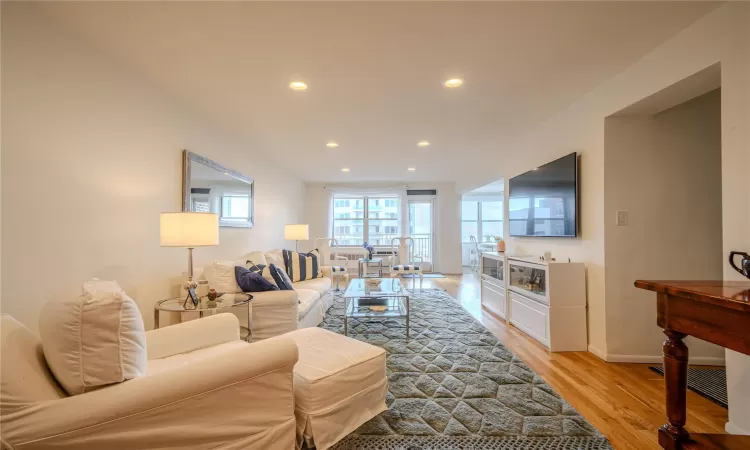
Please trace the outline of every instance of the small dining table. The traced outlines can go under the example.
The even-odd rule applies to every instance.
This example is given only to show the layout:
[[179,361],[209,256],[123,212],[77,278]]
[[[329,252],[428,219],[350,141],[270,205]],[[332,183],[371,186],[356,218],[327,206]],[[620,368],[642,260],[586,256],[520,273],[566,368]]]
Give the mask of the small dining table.
[[732,281],[657,281],[639,280],[634,283],[635,287],[656,292],[657,310],[657,323],[664,331],[666,337],[663,346],[667,423],[658,430],[658,440],[661,447],[668,450],[691,449],[750,449],[750,436],[690,433],[685,429],[686,417],[686,397],[688,358],[688,348],[682,340],[689,335],[750,356],[750,282]]

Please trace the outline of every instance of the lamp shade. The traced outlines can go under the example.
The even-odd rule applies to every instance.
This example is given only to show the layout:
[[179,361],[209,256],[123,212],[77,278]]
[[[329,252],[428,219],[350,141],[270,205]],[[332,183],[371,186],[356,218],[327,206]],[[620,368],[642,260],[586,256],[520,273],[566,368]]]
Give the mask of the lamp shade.
[[176,213],[162,213],[160,216],[160,245],[168,247],[178,247],[191,248],[205,246],[213,246],[218,245],[219,241],[219,222],[217,214],[208,213],[186,212],[178,212]]
[[290,224],[285,226],[285,240],[309,240],[309,224]]

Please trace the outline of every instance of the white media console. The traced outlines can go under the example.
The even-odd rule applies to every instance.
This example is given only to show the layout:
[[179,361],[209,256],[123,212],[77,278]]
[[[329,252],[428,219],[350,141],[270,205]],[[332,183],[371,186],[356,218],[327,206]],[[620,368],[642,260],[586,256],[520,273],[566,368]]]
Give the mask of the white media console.
[[496,252],[484,252],[481,259],[481,300],[484,308],[504,319],[554,352],[563,351],[587,351],[587,327],[585,273],[584,263],[541,261],[533,257],[511,256]]

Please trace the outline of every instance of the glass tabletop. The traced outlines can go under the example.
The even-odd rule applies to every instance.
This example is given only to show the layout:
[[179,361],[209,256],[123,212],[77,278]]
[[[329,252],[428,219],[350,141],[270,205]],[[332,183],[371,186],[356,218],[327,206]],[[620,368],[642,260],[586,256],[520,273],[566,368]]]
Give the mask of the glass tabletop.
[[359,259],[360,264],[361,263],[382,263],[382,258],[363,258]]
[[406,294],[401,284],[400,278],[372,278],[366,279],[358,278],[351,281],[345,293],[345,297],[351,298],[364,297],[388,297],[405,296]]
[[252,300],[252,295],[247,293],[237,293],[233,294],[224,294],[216,299],[216,306],[212,305],[208,306],[208,297],[204,296],[200,298],[200,302],[195,307],[190,299],[185,304],[185,298],[173,298],[160,301],[156,304],[155,308],[162,311],[180,312],[193,311],[210,311],[230,308],[237,306],[245,305]]

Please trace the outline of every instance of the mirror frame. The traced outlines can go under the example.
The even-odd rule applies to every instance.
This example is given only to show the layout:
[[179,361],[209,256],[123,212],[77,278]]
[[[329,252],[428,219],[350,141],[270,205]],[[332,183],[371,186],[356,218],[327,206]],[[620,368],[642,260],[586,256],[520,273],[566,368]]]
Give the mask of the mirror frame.
[[254,179],[224,166],[215,161],[193,152],[187,150],[183,150],[183,177],[182,208],[183,212],[191,211],[190,206],[190,192],[191,168],[193,162],[201,164],[226,174],[236,179],[249,184],[251,193],[250,200],[250,220],[241,223],[228,221],[223,221],[219,218],[219,227],[228,227],[253,228],[255,217],[255,210],[254,206],[255,188]]

